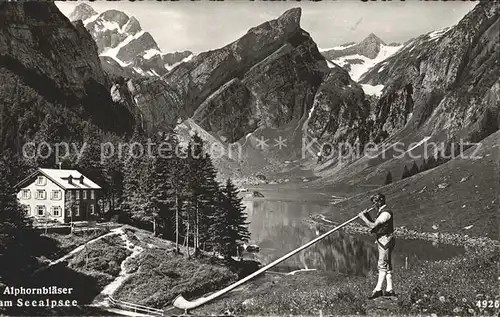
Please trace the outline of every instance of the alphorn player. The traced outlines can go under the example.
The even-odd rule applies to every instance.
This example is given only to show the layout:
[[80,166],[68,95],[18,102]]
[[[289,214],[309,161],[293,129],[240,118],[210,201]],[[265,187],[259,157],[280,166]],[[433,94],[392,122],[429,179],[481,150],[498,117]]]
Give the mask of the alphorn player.
[[[368,299],[373,299],[382,296],[394,296],[392,274],[392,253],[395,245],[393,214],[391,210],[387,207],[386,202],[385,195],[379,193],[372,196],[371,201],[374,207],[377,211],[377,215],[375,221],[372,220],[369,214],[369,209],[364,210],[358,215],[371,230],[371,232],[375,234],[379,254],[377,266],[378,270],[378,282]],[[382,290],[384,279],[386,282],[386,292]]]

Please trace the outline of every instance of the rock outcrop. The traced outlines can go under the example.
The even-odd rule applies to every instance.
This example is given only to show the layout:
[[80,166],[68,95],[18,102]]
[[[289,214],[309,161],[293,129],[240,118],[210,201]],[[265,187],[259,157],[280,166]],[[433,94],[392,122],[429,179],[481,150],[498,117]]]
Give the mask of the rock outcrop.
[[[190,61],[179,65],[164,77],[165,83],[155,85],[164,86],[162,94],[154,98],[173,100],[173,104],[163,106],[163,115],[155,116],[159,118],[170,118],[176,120],[180,117],[192,116],[202,128],[215,133],[232,143],[260,125],[277,128],[290,121],[300,119],[311,107],[316,91],[329,71],[325,61],[308,33],[300,28],[300,9],[293,9],[286,12],[279,18],[262,24],[249,30],[242,38],[222,48],[197,55]],[[140,106],[142,110],[150,106],[145,104]],[[157,121],[149,126],[156,126]],[[149,102],[151,98],[144,97]],[[167,123],[174,124],[175,120]],[[175,113],[178,109],[183,110]]]
[[85,3],[79,3],[81,4],[77,5],[68,18],[72,21],[82,20],[86,20],[93,16],[98,14],[91,6]]
[[[311,115],[307,122],[307,131],[309,137],[318,139],[323,146],[325,150],[339,150],[334,147],[339,144],[348,144],[353,145],[357,143],[362,146],[369,141],[372,122],[370,118],[370,105],[366,98],[360,85],[353,81],[345,70],[338,66],[335,66],[328,75],[316,94]],[[330,149],[325,148],[326,144],[331,145]]]

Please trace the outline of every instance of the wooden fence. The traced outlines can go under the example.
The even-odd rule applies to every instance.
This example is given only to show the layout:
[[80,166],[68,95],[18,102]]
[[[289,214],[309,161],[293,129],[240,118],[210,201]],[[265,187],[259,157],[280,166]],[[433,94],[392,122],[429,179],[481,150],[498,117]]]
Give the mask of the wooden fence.
[[130,311],[137,313],[150,314],[148,315],[157,316],[164,316],[164,313],[162,309],[159,309],[145,306],[127,302],[119,300],[114,299],[112,296],[107,297],[109,303],[113,306],[121,308],[125,310]]

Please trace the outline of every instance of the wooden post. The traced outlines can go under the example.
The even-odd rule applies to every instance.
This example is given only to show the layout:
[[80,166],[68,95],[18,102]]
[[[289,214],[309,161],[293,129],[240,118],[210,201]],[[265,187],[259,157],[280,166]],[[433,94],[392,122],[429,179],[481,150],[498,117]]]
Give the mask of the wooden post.
[[189,239],[190,229],[189,231],[190,223],[189,218],[188,216],[187,228],[187,232],[186,236],[187,246],[186,244],[187,250],[187,255],[188,259],[190,257],[189,244]]
[[199,211],[198,204],[197,202],[196,211],[196,220],[195,243],[195,255],[198,251],[199,245]]
[[153,235],[156,236],[156,223],[154,215],[153,216]]
[[176,195],[175,199],[176,209],[176,252],[179,253],[179,212],[178,199],[177,186],[176,189]]

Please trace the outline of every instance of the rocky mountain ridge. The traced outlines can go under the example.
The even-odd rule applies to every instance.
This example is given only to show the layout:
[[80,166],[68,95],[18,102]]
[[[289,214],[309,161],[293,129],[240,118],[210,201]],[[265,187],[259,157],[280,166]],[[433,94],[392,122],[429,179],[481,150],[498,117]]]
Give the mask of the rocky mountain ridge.
[[[71,49],[61,50],[61,62],[56,64],[53,59],[40,59],[27,66],[35,69],[39,67],[57,81],[67,75],[68,81],[62,81],[61,87],[84,97],[89,94],[84,83],[91,79],[108,91],[100,95],[107,99],[105,103],[127,111],[126,119],[132,116],[150,133],[161,130],[170,132],[184,122],[185,131],[200,131],[215,143],[226,144],[240,143],[248,152],[245,162],[258,161],[261,166],[274,162],[302,159],[303,140],[315,140],[316,145],[310,149],[316,154],[322,143],[363,145],[372,140],[380,143],[401,140],[405,142],[420,141],[428,134],[437,135],[447,134],[445,139],[467,133],[477,139],[498,128],[498,88],[498,66],[493,58],[498,52],[498,37],[495,32],[498,27],[497,5],[481,3],[456,26],[444,32],[425,35],[406,44],[400,52],[378,64],[357,83],[344,69],[334,64],[329,65],[308,33],[300,27],[301,10],[297,8],[288,11],[278,18],[252,28],[241,38],[221,48],[199,54],[174,68],[163,77],[137,77],[110,56],[97,56],[98,48],[81,22],[74,22],[69,33],[80,32],[79,38],[86,43],[48,41],[52,45],[66,47],[70,43],[80,51],[76,53]],[[343,165],[331,159],[312,169],[329,177]],[[121,28],[134,23],[131,18],[113,11],[105,15]],[[285,149],[269,145],[265,150],[259,148],[259,139],[275,140],[280,137],[288,140]],[[369,164],[376,166],[385,162],[370,163],[365,160],[350,162],[346,173],[362,171]],[[367,85],[384,87],[381,100],[374,100],[364,94]],[[45,56],[58,55],[44,45],[44,41],[37,40],[32,49]],[[113,129],[120,118],[113,115],[95,119]],[[69,21],[61,21],[60,13],[53,13],[52,7],[43,19],[55,19],[67,29]],[[102,68],[111,73],[107,67],[123,72],[111,83]],[[91,19],[95,16],[91,10],[86,10],[74,15]],[[22,49],[15,52],[16,58],[29,63],[31,59],[23,56]],[[442,102],[433,104],[440,92],[446,92]],[[458,53],[452,54],[446,51],[446,45],[453,45]],[[15,127],[10,123],[7,135],[14,133]],[[4,43],[12,43],[11,35],[6,35]],[[63,73],[57,76],[52,73],[55,67]],[[453,101],[460,101],[454,109],[450,109]],[[75,59],[72,63],[66,62],[68,55]],[[472,129],[457,129],[458,125]],[[135,29],[136,34],[143,34],[141,30]],[[43,33],[42,39],[52,35]],[[435,55],[448,62],[440,62]]]
[[436,134],[445,130],[448,136],[461,135],[469,139],[476,134],[481,134],[485,129],[493,131],[498,129],[500,79],[500,68],[498,64],[500,54],[499,33],[500,35],[499,5],[492,3],[480,3],[455,26],[423,35],[408,43],[398,52],[366,73],[359,81],[363,84],[378,85],[382,83],[385,87],[377,107],[377,129],[392,134],[409,124],[419,129],[424,129],[429,134]]
[[[435,41],[428,45],[411,41],[400,52],[376,65],[370,73],[373,79],[367,75],[362,77],[361,84],[356,83],[350,75],[334,64],[328,64],[307,32],[300,28],[300,9],[291,9],[276,19],[250,29],[243,37],[219,49],[199,54],[190,61],[180,65],[164,77],[164,81],[134,81],[133,95],[149,129],[172,127],[190,117],[198,126],[224,142],[237,142],[255,147],[259,143],[247,141],[262,137],[271,139],[285,133],[295,149],[300,148],[300,138],[316,139],[319,144],[328,142],[334,145],[344,142],[363,145],[370,140],[381,142],[388,138],[420,141],[425,133],[439,134],[446,131],[448,138],[456,136],[458,131],[448,128],[450,115],[439,112],[432,115],[436,120],[428,121],[429,114],[415,124],[414,120],[429,110],[429,99],[415,100],[416,86],[401,85],[401,74],[415,74],[412,62],[401,64],[409,67],[406,71],[389,65],[397,60],[412,60],[405,57],[412,42],[417,46],[413,50],[426,51],[427,58],[434,56]],[[493,63],[492,57],[496,51],[494,32],[495,22],[492,13],[495,9],[493,4],[480,4],[456,27],[452,28],[458,42],[474,38],[485,47],[479,50],[482,62]],[[472,108],[476,114],[459,114],[461,107],[454,113],[468,119],[462,122],[481,125],[491,117],[488,113],[495,110],[493,104],[498,101],[494,82],[491,81],[489,97],[481,97],[489,102],[491,106],[478,103]],[[384,44],[373,35],[361,47],[368,47],[372,54],[380,55]],[[367,87],[380,87],[381,98],[371,99],[364,93]],[[431,68],[422,66],[420,73],[425,78],[423,71],[427,69],[429,79],[443,63],[436,60]],[[499,72],[496,64],[489,64],[490,68],[481,70],[483,74]],[[465,95],[468,88],[461,91],[449,86],[455,96]],[[470,58],[460,54],[454,57],[448,52],[452,59],[459,61]],[[387,94],[388,87],[400,87],[391,94]],[[461,63],[467,72],[472,71],[471,65]],[[370,44],[382,45],[378,53]],[[386,68],[394,71],[384,78]],[[422,129],[434,124],[435,130]],[[291,155],[292,150],[288,148],[285,155]],[[464,25],[474,24],[466,31]],[[437,38],[439,31],[429,35]],[[277,153],[262,155],[276,157]],[[446,45],[442,44],[442,49],[444,55]],[[496,77],[487,75],[490,81]]]
[[111,98],[108,88],[110,84],[106,75],[102,69],[95,43],[80,21],[72,23],[60,12],[53,3],[27,2],[22,4],[16,3],[0,3],[0,76],[2,83],[0,90],[0,148],[18,149],[27,140],[49,141],[57,139],[62,140],[68,138],[75,140],[81,137],[82,130],[86,127],[104,132],[119,134],[130,133],[136,121],[127,106],[115,103]]
[[[330,69],[309,34],[300,27],[301,9],[297,8],[288,11],[278,18],[252,28],[241,38],[219,49],[199,54],[190,61],[178,66],[165,76],[163,81],[134,81],[132,93],[142,113],[149,130],[160,127],[175,126],[179,120],[190,118],[198,125],[218,138],[227,142],[237,142],[252,133],[257,135],[268,128],[277,130],[294,127],[295,138],[300,139],[305,134],[319,139],[332,141],[367,142],[368,131],[360,139],[355,132],[359,129],[365,130],[369,114],[369,106],[365,101],[365,96],[360,86],[349,78],[348,73],[338,67]],[[340,112],[344,117],[337,117]],[[348,126],[356,122],[354,127]]]
[[192,52],[188,51],[169,53],[165,53],[160,50],[156,42],[149,32],[144,31],[141,26],[139,21],[133,16],[130,17],[122,11],[114,10],[108,10],[99,14],[89,5],[85,3],[81,3],[69,14],[69,18],[73,21],[78,20],[82,20],[86,28],[96,42],[98,47],[98,52],[101,57],[108,57],[100,59],[104,64],[104,68],[113,75],[118,75],[127,74],[136,77],[159,77],[164,75],[171,69],[184,60],[188,59],[192,56]]
[[[322,171],[317,171],[327,182],[338,185],[359,182],[366,184],[381,184],[389,171],[396,178],[401,177],[404,167],[416,162],[419,166],[423,164],[423,160],[435,155],[435,151],[453,143],[462,144],[466,147],[479,142],[499,130],[500,116],[500,68],[497,60],[500,53],[499,36],[500,31],[499,4],[494,2],[481,2],[476,5],[457,25],[425,34],[409,42],[397,53],[375,66],[360,79],[361,85],[379,85],[383,88],[381,97],[372,104],[373,125],[371,138],[381,143],[376,150],[376,157],[362,157],[348,166],[338,169],[331,166],[322,166]],[[407,150],[403,153],[396,153],[391,144]],[[436,144],[439,148],[433,148],[430,144]]]

